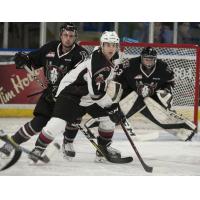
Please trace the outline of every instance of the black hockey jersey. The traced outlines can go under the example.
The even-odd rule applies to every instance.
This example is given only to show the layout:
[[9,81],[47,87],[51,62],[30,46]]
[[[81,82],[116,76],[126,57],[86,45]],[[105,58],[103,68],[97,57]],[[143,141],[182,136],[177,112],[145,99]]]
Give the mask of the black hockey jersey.
[[128,93],[134,90],[134,91],[138,92],[139,88],[141,88],[141,86],[145,86],[151,87],[153,91],[155,91],[161,89],[166,89],[170,91],[174,86],[174,71],[170,70],[167,63],[159,59],[158,58],[155,66],[149,74],[147,74],[142,66],[141,61],[141,57],[137,57],[135,58],[131,58],[129,61],[129,66],[116,80],[122,83],[123,89]]
[[62,45],[61,45],[60,41],[55,41],[48,43],[43,46],[39,49],[28,54],[32,65],[35,69],[37,69],[43,66],[44,70],[45,76],[48,82],[48,93],[53,95],[54,96],[57,90],[59,84],[64,75],[74,68],[88,57],[88,53],[87,50],[80,46],[76,44],[73,45],[72,49],[68,52],[63,54],[61,49]]

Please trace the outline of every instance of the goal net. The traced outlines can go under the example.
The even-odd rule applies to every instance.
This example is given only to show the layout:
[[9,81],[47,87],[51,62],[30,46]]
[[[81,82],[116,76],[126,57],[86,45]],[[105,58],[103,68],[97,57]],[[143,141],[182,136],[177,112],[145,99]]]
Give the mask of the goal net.
[[[135,57],[139,56],[141,51],[143,47],[151,46],[155,48],[158,54],[158,57],[168,63],[169,67],[174,71],[175,75],[175,88],[173,92],[174,100],[173,105],[177,113],[181,114],[190,120],[195,122],[196,125],[198,121],[198,112],[199,90],[199,74],[200,54],[200,50],[197,45],[183,44],[159,44],[153,43],[155,44],[141,43],[121,43],[120,47],[122,52],[129,57]],[[94,48],[100,44],[97,42],[80,42],[80,45],[87,49],[91,54]]]

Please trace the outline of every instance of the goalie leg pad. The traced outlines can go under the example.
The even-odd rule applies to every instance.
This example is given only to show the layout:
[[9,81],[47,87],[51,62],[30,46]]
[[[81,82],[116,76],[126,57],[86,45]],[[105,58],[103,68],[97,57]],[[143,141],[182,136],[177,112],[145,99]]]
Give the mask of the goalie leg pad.
[[172,107],[173,99],[172,94],[168,92],[167,92],[164,90],[157,90],[156,93],[158,99],[165,108],[170,108]]
[[[158,125],[165,129],[174,129],[174,130],[170,132],[175,135],[180,138],[180,139],[185,141],[186,140],[191,136],[196,129],[196,125],[194,124],[190,121],[183,117],[178,115],[174,112],[166,109],[151,98],[150,97],[146,97],[144,100],[145,103],[149,111],[153,117],[154,119],[154,121],[150,119],[152,121]],[[156,119],[157,123],[155,121]]]
[[138,94],[134,91],[133,91],[119,102],[120,107],[123,112],[126,116],[128,118],[135,114],[135,113],[139,112],[145,108],[146,106],[143,101],[143,98],[138,96]]

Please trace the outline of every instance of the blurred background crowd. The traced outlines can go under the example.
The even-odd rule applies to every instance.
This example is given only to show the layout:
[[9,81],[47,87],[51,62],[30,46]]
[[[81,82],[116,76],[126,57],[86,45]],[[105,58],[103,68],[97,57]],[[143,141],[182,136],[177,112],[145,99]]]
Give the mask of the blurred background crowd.
[[[153,23],[145,22],[85,22],[75,22],[76,26],[78,27],[79,35],[79,40],[83,41],[85,40],[94,41],[98,40],[101,33],[106,30],[113,30],[117,31],[120,37],[121,41],[126,41],[126,38],[130,38],[136,42],[145,42],[168,43],[181,43],[200,44],[200,22],[157,22]],[[0,48],[37,48],[49,41],[56,39],[58,39],[59,33],[59,27],[64,22],[46,22],[48,23],[40,22],[0,22]]]

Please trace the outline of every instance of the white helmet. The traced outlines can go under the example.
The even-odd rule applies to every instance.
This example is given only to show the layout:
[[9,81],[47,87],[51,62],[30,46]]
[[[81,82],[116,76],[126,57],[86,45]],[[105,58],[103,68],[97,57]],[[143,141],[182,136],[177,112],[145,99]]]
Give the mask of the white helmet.
[[103,46],[103,43],[114,43],[119,44],[120,40],[116,32],[114,31],[107,31],[103,32],[103,33],[100,39],[101,47]]

